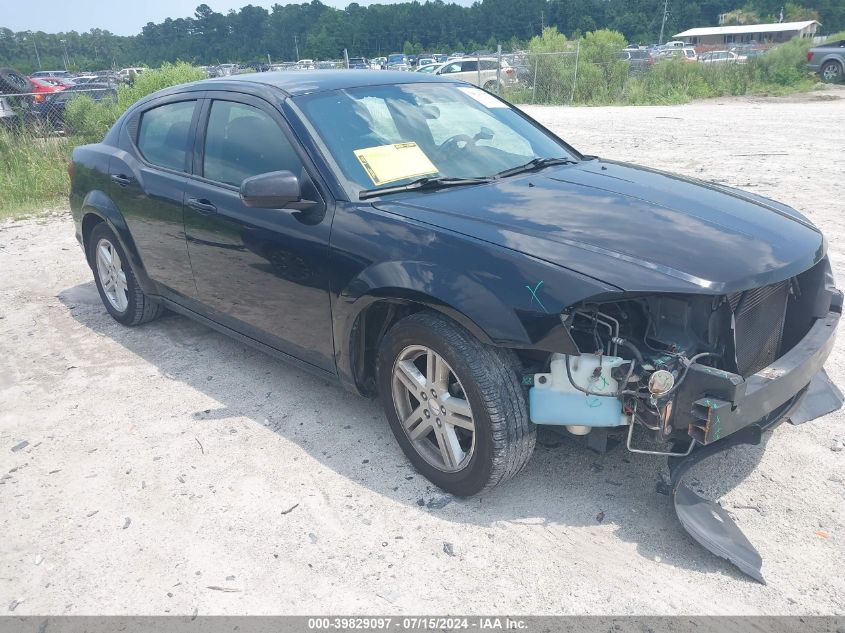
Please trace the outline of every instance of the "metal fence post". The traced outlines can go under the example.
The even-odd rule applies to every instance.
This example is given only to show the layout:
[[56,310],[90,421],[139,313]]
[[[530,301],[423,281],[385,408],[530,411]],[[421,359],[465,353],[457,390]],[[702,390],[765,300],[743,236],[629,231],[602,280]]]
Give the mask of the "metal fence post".
[[482,87],[481,78],[481,62],[480,55],[478,55],[476,59],[477,69],[477,83],[478,87]]
[[539,57],[538,53],[535,57],[535,64],[533,80],[532,87],[532,104],[535,103],[536,99],[537,74]]
[[502,48],[500,43],[497,48],[497,61],[496,84],[496,94],[501,95],[501,72],[502,52]]
[[580,48],[580,41],[578,41],[576,47],[575,67],[571,92],[570,100],[570,104],[573,103],[577,80],[578,67]]

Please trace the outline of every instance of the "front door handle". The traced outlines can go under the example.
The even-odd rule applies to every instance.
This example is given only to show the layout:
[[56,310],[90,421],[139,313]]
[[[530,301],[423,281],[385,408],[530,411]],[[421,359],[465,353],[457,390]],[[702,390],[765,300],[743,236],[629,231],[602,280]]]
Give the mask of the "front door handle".
[[206,199],[201,199],[191,198],[187,200],[187,205],[202,215],[211,215],[217,213],[217,207]]
[[122,187],[126,187],[130,185],[132,181],[131,178],[123,174],[117,174],[115,175],[111,175],[111,180],[117,184]]

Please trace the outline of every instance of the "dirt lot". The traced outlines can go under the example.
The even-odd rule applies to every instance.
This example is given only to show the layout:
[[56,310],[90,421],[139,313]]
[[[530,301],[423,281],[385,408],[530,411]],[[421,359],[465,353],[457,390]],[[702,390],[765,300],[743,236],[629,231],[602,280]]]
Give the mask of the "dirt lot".
[[[646,614],[776,614],[845,613],[845,452],[836,451],[845,436],[845,416],[841,412],[799,427],[784,425],[773,433],[765,448],[738,449],[700,477],[702,484],[726,491],[722,502],[762,554],[768,586],[758,585],[696,545],[676,522],[669,498],[653,492],[663,460],[616,451],[600,457],[575,446],[539,447],[525,473],[492,494],[464,501],[446,497],[413,472],[395,443],[376,403],[355,397],[188,320],[172,315],[138,329],[121,328],[106,315],[74,239],[70,219],[62,217],[0,225],[0,611],[18,614],[301,613],[320,612]],[[827,234],[835,267],[845,268],[845,198],[843,186],[845,100],[833,91],[823,100],[720,100],[678,107],[620,108],[529,108],[531,113],[583,151],[722,182],[781,199],[809,215]],[[841,342],[827,366],[836,383],[845,384],[845,358]]]

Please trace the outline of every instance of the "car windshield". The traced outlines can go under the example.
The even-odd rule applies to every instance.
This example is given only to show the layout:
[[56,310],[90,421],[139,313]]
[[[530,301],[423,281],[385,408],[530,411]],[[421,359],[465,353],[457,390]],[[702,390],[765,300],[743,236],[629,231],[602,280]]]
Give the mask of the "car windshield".
[[408,183],[424,177],[470,179],[487,178],[537,159],[554,158],[576,159],[573,151],[560,140],[539,128],[519,114],[517,110],[474,86],[451,83],[411,83],[360,87],[295,97],[294,101],[314,128],[352,190],[359,192]]

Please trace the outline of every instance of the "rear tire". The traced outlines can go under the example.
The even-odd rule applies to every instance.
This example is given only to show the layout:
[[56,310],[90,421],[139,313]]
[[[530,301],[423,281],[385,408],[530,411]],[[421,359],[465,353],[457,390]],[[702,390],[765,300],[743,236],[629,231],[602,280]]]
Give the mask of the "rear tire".
[[439,314],[420,312],[401,320],[390,329],[381,342],[377,364],[377,378],[380,398],[393,433],[402,449],[415,468],[433,483],[446,491],[459,496],[469,496],[491,488],[510,479],[524,467],[533,452],[536,439],[535,427],[529,420],[525,391],[522,386],[520,363],[513,352],[484,345],[462,327]]
[[31,84],[28,79],[13,69],[9,68],[0,68],[0,93],[12,93],[19,94],[32,92]]
[[103,222],[94,227],[88,239],[88,259],[93,271],[96,285],[102,301],[106,309],[115,320],[124,325],[133,326],[152,321],[163,313],[162,306],[144,294],[134,274],[121,244],[107,224]]
[[827,61],[821,68],[820,73],[821,77],[825,82],[832,83],[836,83],[842,81],[843,77],[843,69],[842,65],[835,61]]

